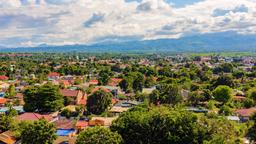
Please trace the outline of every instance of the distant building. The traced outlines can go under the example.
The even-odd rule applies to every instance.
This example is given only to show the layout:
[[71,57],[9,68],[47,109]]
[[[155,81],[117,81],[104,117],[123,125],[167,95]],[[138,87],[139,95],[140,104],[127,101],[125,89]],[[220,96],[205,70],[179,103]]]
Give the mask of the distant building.
[[14,133],[11,131],[6,131],[0,134],[0,144],[14,144],[18,141],[17,140]]
[[56,80],[60,78],[60,74],[56,72],[52,72],[48,74],[48,80]]
[[98,80],[94,79],[89,81],[89,85],[98,85],[99,81],[98,83]]
[[235,115],[236,113],[237,115],[240,119],[242,121],[248,121],[253,114],[256,113],[256,108],[254,107],[246,109],[239,109],[235,111]]
[[0,75],[0,79],[1,81],[5,81],[9,79],[9,77],[2,75]]
[[70,104],[75,104],[79,103],[81,99],[82,99],[84,95],[82,91],[76,90],[75,90],[64,89],[60,90],[61,95],[65,97],[70,98],[71,100]]
[[48,121],[49,122],[53,122],[57,120],[57,118],[55,118],[49,115],[43,115],[36,113],[32,113],[26,112],[28,113],[24,113],[20,115],[18,115],[15,119],[18,121],[36,121],[42,119],[44,119]]

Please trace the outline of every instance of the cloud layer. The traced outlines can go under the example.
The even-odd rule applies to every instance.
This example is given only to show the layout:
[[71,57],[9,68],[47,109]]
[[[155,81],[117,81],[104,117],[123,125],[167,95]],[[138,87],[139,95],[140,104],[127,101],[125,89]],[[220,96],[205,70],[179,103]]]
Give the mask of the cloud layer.
[[206,0],[193,3],[190,0],[190,4],[182,7],[175,7],[175,1],[169,0],[0,0],[0,45],[11,47],[26,46],[36,46],[42,44],[56,45],[77,44],[89,44],[109,40],[117,41],[122,40],[136,39],[140,40],[166,38],[177,38],[188,35],[229,31],[235,31],[242,34],[256,34],[256,0]]

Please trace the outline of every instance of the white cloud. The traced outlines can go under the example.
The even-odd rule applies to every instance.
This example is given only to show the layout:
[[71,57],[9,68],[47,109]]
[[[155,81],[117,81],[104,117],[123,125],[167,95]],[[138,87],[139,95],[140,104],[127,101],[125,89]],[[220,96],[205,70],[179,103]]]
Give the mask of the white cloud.
[[255,34],[256,22],[256,0],[241,0],[237,1],[231,0],[205,0],[185,7],[179,8],[172,7],[170,3],[167,3],[163,0],[143,0],[140,2],[134,1],[129,3],[124,0],[7,0],[0,0],[0,42],[7,46],[25,46],[23,45],[33,46],[44,43],[52,45],[75,44],[88,44],[97,42],[106,39],[118,40],[118,38],[123,39],[147,39],[170,38],[178,38],[186,35],[217,32],[228,31],[236,31],[243,34]]

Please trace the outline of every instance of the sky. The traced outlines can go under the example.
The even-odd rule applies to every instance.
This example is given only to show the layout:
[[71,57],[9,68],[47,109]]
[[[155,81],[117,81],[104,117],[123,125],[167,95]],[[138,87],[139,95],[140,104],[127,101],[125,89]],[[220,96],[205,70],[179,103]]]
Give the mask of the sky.
[[186,36],[229,31],[234,31],[240,34],[248,35],[256,33],[256,0],[0,0],[0,47],[32,47],[45,44],[50,45],[92,44],[101,42],[110,41],[148,40],[170,38],[175,39]]

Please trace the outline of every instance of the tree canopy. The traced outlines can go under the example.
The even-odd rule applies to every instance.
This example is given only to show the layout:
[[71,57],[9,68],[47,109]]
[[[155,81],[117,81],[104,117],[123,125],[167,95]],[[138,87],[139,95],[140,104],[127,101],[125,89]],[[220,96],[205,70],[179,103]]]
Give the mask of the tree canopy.
[[77,140],[76,139],[76,144],[121,144],[123,141],[121,136],[116,132],[112,132],[109,128],[99,127],[92,127],[94,128],[89,128],[85,130],[79,134]]
[[30,87],[24,91],[24,99],[25,103],[24,107],[25,111],[34,112],[54,112],[60,109],[64,106],[64,102],[63,98],[60,93],[58,87],[48,84],[38,87],[34,86]]
[[226,120],[218,119],[208,119],[204,117],[199,117],[192,113],[182,109],[178,108],[169,108],[161,106],[162,107],[148,108],[139,106],[134,108],[128,112],[124,113],[112,124],[111,129],[113,131],[117,131],[122,137],[125,143],[130,144],[130,143],[135,144],[159,144],[163,143],[188,144],[195,144],[210,143],[214,140],[217,139],[223,143],[231,143],[235,141],[239,138],[239,134],[236,130],[235,125],[231,122]]
[[226,86],[219,86],[213,91],[213,95],[216,100],[223,103],[226,103],[232,99],[232,89],[230,87]]
[[95,114],[100,114],[102,113],[110,106],[112,98],[112,94],[104,91],[102,90],[98,90],[100,91],[97,91],[90,95],[87,100],[87,109],[90,113]]
[[42,119],[41,120],[33,122],[34,123],[28,123],[21,131],[21,138],[22,144],[52,144],[55,139],[57,138],[56,133],[55,135],[56,130],[53,124],[52,123],[48,123],[46,120]]

